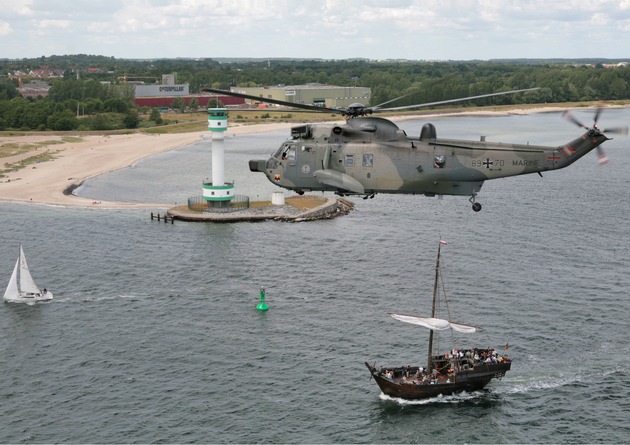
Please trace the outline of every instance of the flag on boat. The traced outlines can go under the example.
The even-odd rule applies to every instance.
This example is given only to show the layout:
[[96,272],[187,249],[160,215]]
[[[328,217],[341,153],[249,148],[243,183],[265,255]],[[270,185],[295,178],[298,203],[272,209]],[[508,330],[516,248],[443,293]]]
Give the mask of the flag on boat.
[[445,245],[447,244],[447,242],[443,240],[440,240],[440,244]]

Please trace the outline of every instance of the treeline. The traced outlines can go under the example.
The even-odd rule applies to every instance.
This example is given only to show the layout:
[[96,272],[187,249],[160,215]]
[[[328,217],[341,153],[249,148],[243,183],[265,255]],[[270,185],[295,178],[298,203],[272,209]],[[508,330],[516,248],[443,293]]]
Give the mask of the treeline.
[[[540,87],[537,91],[526,94],[507,95],[477,100],[468,104],[477,106],[534,103],[554,103],[601,100],[630,100],[630,66],[606,67],[604,61],[501,61],[431,62],[348,60],[327,61],[321,60],[304,60],[232,61],[228,63],[210,59],[194,59],[134,60],[85,55],[45,57],[15,61],[0,60],[0,69],[3,74],[45,66],[64,70],[64,79],[55,81],[47,98],[33,101],[17,97],[15,80],[0,80],[0,129],[14,128],[43,129],[80,128],[123,125],[133,129],[137,122],[138,112],[133,104],[133,91],[125,87],[122,78],[142,77],[161,80],[162,74],[177,73],[177,83],[188,83],[191,93],[199,93],[205,87],[227,89],[231,86],[298,85],[310,83],[370,87],[372,91],[371,105],[377,105],[405,95],[390,106],[398,106],[438,101],[517,89]],[[111,123],[97,115],[114,113]],[[83,114],[90,118],[77,118],[77,109]]]
[[126,128],[137,128],[140,122],[138,111],[134,104],[134,89],[128,85],[107,85],[95,80],[55,80],[46,97],[35,99],[21,97],[12,81],[0,80],[0,130],[14,129],[23,130],[52,130],[59,131],[82,130],[110,130]]

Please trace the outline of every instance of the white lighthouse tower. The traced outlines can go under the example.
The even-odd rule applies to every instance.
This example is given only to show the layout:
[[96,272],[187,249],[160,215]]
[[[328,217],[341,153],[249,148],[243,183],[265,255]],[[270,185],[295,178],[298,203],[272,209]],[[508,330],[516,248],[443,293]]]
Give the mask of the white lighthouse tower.
[[203,186],[203,198],[207,201],[208,207],[214,208],[219,207],[229,207],[230,203],[234,196],[234,182],[226,183],[224,172],[224,134],[227,129],[228,119],[228,111],[224,108],[208,108],[208,129],[211,135],[212,157],[212,176],[211,181],[204,181]]

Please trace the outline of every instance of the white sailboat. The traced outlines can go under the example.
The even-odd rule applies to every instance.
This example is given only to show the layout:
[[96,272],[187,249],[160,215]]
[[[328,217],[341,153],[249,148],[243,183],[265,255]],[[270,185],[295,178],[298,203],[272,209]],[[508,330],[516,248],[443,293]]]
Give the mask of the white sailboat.
[[23,249],[20,243],[19,255],[9,282],[4,294],[4,300],[8,302],[16,302],[33,303],[45,301],[49,301],[53,299],[53,294],[45,289],[40,290],[35,283],[30,273]]

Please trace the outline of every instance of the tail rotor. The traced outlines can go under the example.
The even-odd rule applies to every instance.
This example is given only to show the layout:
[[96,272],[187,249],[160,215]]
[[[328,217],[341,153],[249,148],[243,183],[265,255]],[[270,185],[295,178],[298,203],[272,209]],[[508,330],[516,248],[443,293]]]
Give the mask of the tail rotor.
[[[592,127],[586,126],[568,111],[563,111],[562,116],[579,127],[587,130],[589,137],[598,136],[602,135],[606,136],[606,133],[611,134],[628,134],[628,127],[621,127],[607,128],[601,131],[598,126],[598,120],[604,107],[600,107],[596,108]],[[601,146],[597,146],[596,151],[597,149],[598,162],[600,165],[604,165],[608,163],[608,159]]]

